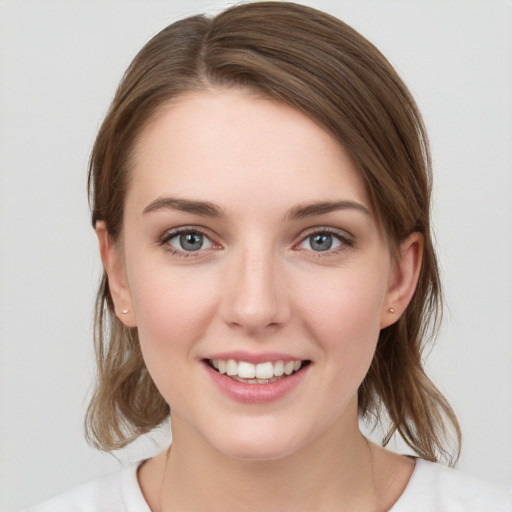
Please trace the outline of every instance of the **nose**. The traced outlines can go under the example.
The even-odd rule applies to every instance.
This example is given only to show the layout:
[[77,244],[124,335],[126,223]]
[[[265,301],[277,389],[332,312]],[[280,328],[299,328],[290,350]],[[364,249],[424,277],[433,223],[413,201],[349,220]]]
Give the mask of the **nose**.
[[287,297],[286,283],[277,258],[270,251],[266,252],[246,250],[237,257],[234,256],[227,271],[226,288],[222,308],[223,319],[230,327],[235,328],[254,336],[279,329],[288,321],[290,314],[290,308]]

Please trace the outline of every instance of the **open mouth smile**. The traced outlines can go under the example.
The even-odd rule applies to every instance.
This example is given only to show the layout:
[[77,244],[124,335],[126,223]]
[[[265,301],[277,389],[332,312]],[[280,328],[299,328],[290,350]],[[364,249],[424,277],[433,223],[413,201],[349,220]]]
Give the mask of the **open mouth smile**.
[[269,361],[255,364],[245,361],[237,361],[233,359],[206,359],[205,362],[213,369],[222,375],[229,377],[235,381],[247,384],[269,384],[286,378],[298,372],[303,368],[310,364],[310,360],[305,360],[283,361],[285,360]]

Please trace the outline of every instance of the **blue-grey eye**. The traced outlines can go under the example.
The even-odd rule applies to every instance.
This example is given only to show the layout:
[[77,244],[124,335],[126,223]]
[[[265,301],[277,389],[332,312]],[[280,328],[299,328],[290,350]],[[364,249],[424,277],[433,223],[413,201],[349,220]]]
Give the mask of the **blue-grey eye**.
[[192,252],[208,248],[212,246],[212,242],[204,235],[198,232],[184,232],[176,235],[169,240],[169,244],[173,247],[180,250],[187,252]]
[[332,234],[324,232],[319,232],[321,233],[316,233],[309,236],[300,244],[300,248],[307,249],[317,252],[321,252],[326,251],[337,248],[343,244],[340,238]]

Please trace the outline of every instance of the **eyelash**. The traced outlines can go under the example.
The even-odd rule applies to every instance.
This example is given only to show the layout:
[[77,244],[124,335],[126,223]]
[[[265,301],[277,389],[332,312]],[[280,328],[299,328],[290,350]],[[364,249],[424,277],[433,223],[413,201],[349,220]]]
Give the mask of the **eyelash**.
[[326,257],[339,255],[339,253],[348,249],[349,248],[354,247],[355,243],[353,238],[345,234],[334,228],[326,227],[317,227],[312,229],[304,235],[302,237],[299,243],[293,247],[297,247],[313,237],[317,235],[329,235],[336,239],[340,244],[339,246],[332,249],[328,249],[324,251],[315,251],[311,249],[304,249],[311,253],[315,257]]
[[[299,250],[305,250],[311,253],[316,257],[326,257],[336,255],[345,250],[354,246],[354,241],[352,238],[342,234],[337,229],[326,227],[314,228],[302,236],[300,241],[293,246]],[[188,234],[197,234],[204,237],[214,246],[221,247],[212,241],[210,236],[206,232],[200,228],[192,227],[182,227],[166,232],[160,237],[159,244],[164,246],[165,250],[175,256],[182,257],[193,257],[203,253],[205,249],[199,249],[196,251],[187,251],[174,248],[169,242],[173,239],[181,235]],[[328,249],[324,251],[315,251],[311,249],[301,249],[297,247],[316,235],[329,235],[336,239],[341,244],[333,249]]]
[[198,256],[194,253],[202,253],[205,249],[200,249],[196,251],[189,251],[177,249],[172,246],[169,242],[173,239],[181,235],[188,234],[197,234],[202,236],[208,240],[213,246],[218,245],[213,242],[208,234],[203,230],[199,228],[193,227],[183,227],[181,228],[174,229],[163,234],[159,241],[160,245],[164,246],[165,250],[175,256],[182,257],[191,257]]

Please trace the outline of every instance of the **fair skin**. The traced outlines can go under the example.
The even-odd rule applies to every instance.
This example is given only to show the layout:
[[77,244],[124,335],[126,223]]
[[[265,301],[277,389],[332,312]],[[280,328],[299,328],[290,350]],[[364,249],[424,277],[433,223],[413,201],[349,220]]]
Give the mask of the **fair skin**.
[[[357,391],[371,363],[380,330],[396,321],[413,295],[421,263],[422,237],[415,232],[400,245],[399,261],[392,260],[389,246],[376,221],[365,187],[347,153],[327,132],[297,110],[244,91],[220,89],[187,94],[165,105],[143,130],[135,146],[121,237],[114,243],[102,222],[97,227],[100,249],[118,316],[127,326],[137,327],[145,361],[154,381],[171,408],[172,449],[168,458],[163,454],[143,463],[138,475],[142,491],[153,511],[290,510],[298,511],[388,510],[404,490],[415,462],[369,443],[358,431]],[[278,366],[300,362],[297,373],[262,378],[220,374],[229,358],[250,368],[280,372]]]

